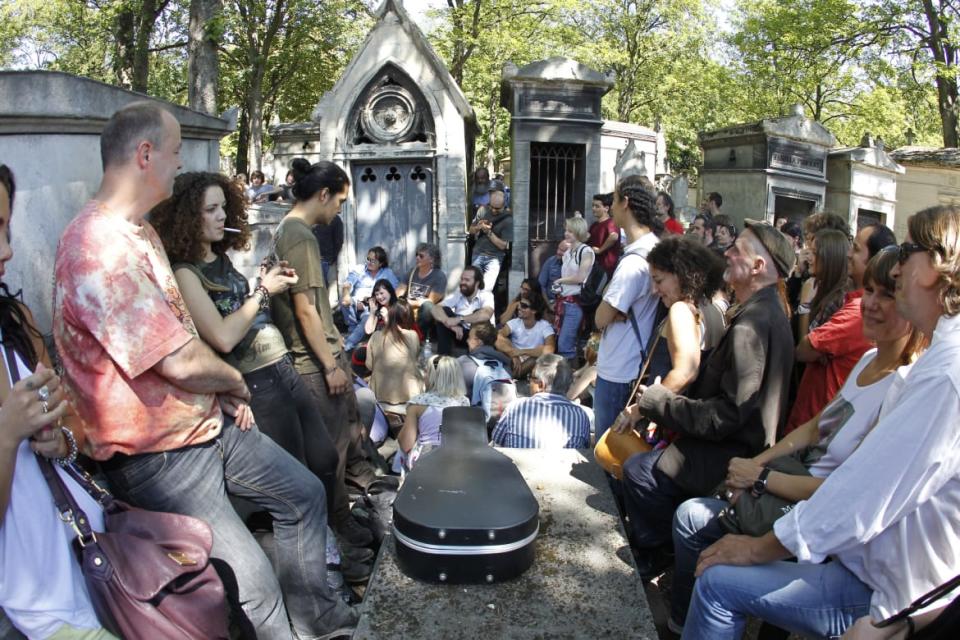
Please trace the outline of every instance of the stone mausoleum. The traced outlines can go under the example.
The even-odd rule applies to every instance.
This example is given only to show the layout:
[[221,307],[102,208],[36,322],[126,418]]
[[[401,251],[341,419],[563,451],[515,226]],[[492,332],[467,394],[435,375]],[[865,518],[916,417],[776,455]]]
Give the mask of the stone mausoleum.
[[14,257],[7,266],[4,280],[14,292],[23,287],[25,301],[33,311],[39,327],[45,333],[50,332],[54,260],[57,243],[66,225],[95,192],[102,177],[99,138],[107,119],[117,110],[134,101],[146,100],[155,102],[174,115],[181,125],[182,141],[181,158],[183,171],[219,171],[219,141],[232,129],[227,121],[144,95],[71,74],[45,71],[0,71],[0,162],[8,165],[15,174],[17,189],[12,220],[14,232]]
[[293,158],[301,156],[313,161],[330,160],[342,165],[351,176],[352,193],[342,210],[346,238],[337,267],[341,277],[351,265],[362,263],[368,249],[377,244],[387,249],[392,270],[401,275],[413,266],[414,249],[418,242],[429,241],[439,244],[450,287],[457,281],[465,259],[465,224],[468,213],[467,188],[477,128],[475,114],[446,67],[398,0],[385,0],[376,12],[377,22],[335,86],[318,100],[311,123],[281,124],[270,129],[275,142],[273,174],[282,181]]
[[700,175],[700,191],[703,196],[714,191],[723,194],[723,210],[741,225],[744,218],[766,219],[771,222],[780,217],[798,221],[824,207],[827,183],[827,154],[836,144],[836,138],[822,124],[805,116],[801,105],[795,105],[788,115],[701,133],[699,137],[704,159]]

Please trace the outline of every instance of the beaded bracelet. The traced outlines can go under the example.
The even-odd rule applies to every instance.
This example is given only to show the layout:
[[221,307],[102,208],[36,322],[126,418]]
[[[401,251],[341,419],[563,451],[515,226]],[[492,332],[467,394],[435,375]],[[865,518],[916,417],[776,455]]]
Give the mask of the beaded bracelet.
[[78,448],[75,437],[70,429],[62,425],[60,428],[68,445],[68,452],[66,456],[54,459],[54,461],[62,467],[66,467],[72,465],[76,460],[78,456]]
[[270,306],[270,296],[269,292],[265,286],[259,283],[251,295],[252,296],[260,293],[259,307],[259,311],[262,312],[269,310]]

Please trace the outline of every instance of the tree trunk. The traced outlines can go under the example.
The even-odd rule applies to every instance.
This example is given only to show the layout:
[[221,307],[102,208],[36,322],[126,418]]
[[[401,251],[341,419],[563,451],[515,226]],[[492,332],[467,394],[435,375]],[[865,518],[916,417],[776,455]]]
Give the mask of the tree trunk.
[[958,86],[956,81],[952,78],[937,74],[936,81],[938,96],[938,107],[942,125],[944,146],[954,148],[960,146],[960,124],[957,111],[958,105]]
[[249,119],[249,146],[248,153],[250,170],[261,170],[261,164],[263,134],[262,130],[263,122],[263,98],[262,93],[264,69],[262,65],[253,70],[247,102],[247,112]]
[[211,115],[217,115],[218,69],[218,57],[216,47],[210,30],[214,20],[221,10],[222,6],[221,0],[191,0],[188,39],[188,103],[190,108]]
[[936,80],[938,95],[938,108],[941,120],[944,147],[957,147],[960,140],[958,133],[958,83],[954,76],[958,60],[957,50],[951,41],[947,17],[936,9],[931,0],[923,0],[922,4],[929,28],[929,36],[924,39],[937,67]]
[[495,169],[495,164],[496,156],[495,152],[496,142],[496,128],[498,120],[499,93],[495,92],[491,94],[489,105],[489,130],[487,134],[487,146],[485,164],[489,175],[493,176]]
[[236,173],[249,173],[249,168],[248,159],[250,124],[246,108],[242,108],[239,115],[238,122],[238,140],[236,154]]

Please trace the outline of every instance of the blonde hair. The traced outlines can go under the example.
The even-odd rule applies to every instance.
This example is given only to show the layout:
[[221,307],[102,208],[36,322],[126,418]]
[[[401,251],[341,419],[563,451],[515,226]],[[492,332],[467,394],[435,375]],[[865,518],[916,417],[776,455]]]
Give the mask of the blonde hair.
[[429,390],[438,395],[449,397],[466,396],[466,389],[461,368],[457,360],[449,356],[438,356],[433,356],[428,365]]
[[939,295],[945,315],[954,316],[960,313],[960,207],[952,205],[941,205],[922,210],[912,216],[908,220],[909,235],[914,242],[928,249],[934,269],[938,272],[942,286]]
[[589,237],[589,231],[585,220],[582,216],[576,215],[565,220],[565,229],[569,231],[581,242],[586,241]]

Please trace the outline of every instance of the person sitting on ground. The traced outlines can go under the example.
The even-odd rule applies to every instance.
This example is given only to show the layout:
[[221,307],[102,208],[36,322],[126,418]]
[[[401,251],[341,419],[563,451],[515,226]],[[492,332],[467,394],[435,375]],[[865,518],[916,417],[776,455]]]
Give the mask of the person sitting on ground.
[[462,272],[458,291],[450,294],[438,305],[433,306],[431,312],[434,317],[438,340],[437,354],[446,355],[451,354],[454,346],[467,347],[467,334],[472,326],[479,323],[490,324],[493,329],[494,303],[493,294],[484,288],[484,276],[478,267],[468,266]]
[[461,367],[467,396],[472,398],[473,392],[473,385],[479,362],[489,359],[497,360],[508,372],[512,372],[512,365],[511,358],[497,349],[495,345],[498,337],[496,329],[488,323],[484,322],[473,325],[468,333],[467,343],[469,350],[468,354],[456,358]]
[[[470,406],[460,366],[453,357],[436,355],[432,357],[427,364],[427,373],[428,387],[427,392],[412,397],[408,403],[403,426],[397,438],[399,447],[398,456],[401,465],[408,470],[413,466],[420,454],[430,448],[441,444],[441,432],[442,412],[444,408],[454,406]],[[399,465],[395,464],[395,470],[399,471]]]
[[522,298],[531,299],[535,297],[544,300],[543,292],[537,279],[533,278],[525,278],[520,285],[520,289],[517,294],[500,316],[498,326],[506,325],[509,321],[518,317],[519,303]]
[[[683,503],[675,513],[673,533],[676,556],[671,599],[671,628],[676,631],[683,627],[694,582],[694,572],[699,553],[727,532],[716,516],[726,507],[735,503],[743,491],[754,490],[754,482],[760,478],[763,491],[793,502],[808,499],[831,473],[853,453],[877,422],[885,397],[894,397],[900,392],[906,375],[926,343],[921,333],[897,313],[895,298],[895,282],[889,273],[898,260],[895,246],[871,260],[864,277],[862,328],[864,335],[876,342],[877,348],[865,353],[835,397],[820,413],[782,439],[775,445],[750,459],[734,458],[730,461],[726,482],[729,493],[729,501],[710,498],[696,498]],[[784,456],[797,457],[809,471],[810,475],[792,475],[767,468],[769,462]]]
[[569,250],[570,244],[566,239],[562,239],[558,242],[555,255],[548,257],[542,266],[538,276],[538,282],[548,305],[548,309],[553,309],[556,301],[556,295],[553,291],[553,284],[561,275],[563,255]]
[[[659,295],[667,313],[654,332],[655,345],[651,345],[650,362],[647,371],[647,380],[661,379],[661,386],[679,395],[697,378],[702,364],[719,342],[724,332],[723,318],[719,310],[710,300],[714,293],[723,283],[724,264],[715,253],[695,240],[677,236],[668,236],[657,244],[647,256],[655,294]],[[640,419],[639,405],[634,403],[624,410],[634,424]]]
[[[865,615],[877,622],[907,607],[911,602],[960,573],[960,527],[960,456],[956,455],[960,442],[960,289],[960,207],[938,206],[920,211],[907,220],[907,240],[899,246],[898,263],[892,270],[898,312],[926,336],[931,336],[930,346],[912,367],[898,396],[886,399],[879,422],[846,460],[830,474],[810,498],[799,503],[775,523],[773,531],[760,537],[728,535],[701,553],[695,573],[697,578],[683,636],[693,638],[738,638],[751,615],[807,637],[838,636]],[[883,631],[898,635],[909,631],[910,620],[903,619]],[[956,592],[936,603],[940,607],[956,597]]]
[[595,254],[597,262],[607,273],[608,277],[612,277],[621,253],[620,230],[610,215],[610,211],[613,201],[613,193],[595,194],[592,200],[592,212],[596,220],[589,226],[589,238],[588,242]]
[[393,305],[379,307],[376,313],[383,319],[383,326],[373,333],[367,345],[365,366],[371,371],[370,386],[377,399],[386,410],[396,413],[402,413],[404,409],[403,405],[413,396],[423,391],[422,379],[417,365],[420,343],[417,332],[403,327],[411,323],[409,307],[396,301]]
[[[115,496],[138,507],[184,514],[207,520],[213,531],[212,563],[223,578],[234,619],[245,637],[290,637],[290,633],[310,637],[342,635],[356,625],[359,615],[336,596],[327,583],[326,554],[327,511],[325,486],[305,467],[253,425],[249,391],[240,372],[223,361],[199,337],[157,233],[143,217],[155,206],[170,196],[180,161],[180,126],[172,114],[153,103],[133,102],[112,115],[101,134],[103,177],[98,191],[66,227],[56,251],[53,332],[70,396],[87,429],[88,451],[105,472]],[[270,562],[228,500],[231,494],[250,500],[273,515],[276,566]]]
[[525,378],[530,374],[539,355],[554,353],[556,341],[552,325],[542,319],[543,309],[543,299],[532,294],[521,298],[518,307],[518,317],[509,321],[500,329],[495,347],[511,359],[513,378],[520,380]]
[[584,365],[573,372],[573,382],[567,394],[568,399],[582,405],[593,407],[593,395],[597,374],[597,359],[601,336],[600,332],[594,332],[588,339],[584,349]]
[[[365,314],[365,319],[363,325],[363,335],[359,340],[365,344],[369,338],[376,331],[383,328],[386,322],[388,309],[398,303],[399,298],[393,287],[387,279],[381,279],[376,282],[373,288],[372,294],[368,301],[367,305],[370,312]],[[365,357],[365,352],[361,348],[356,354]]]
[[665,231],[670,234],[677,235],[684,235],[684,226],[676,219],[675,206],[671,196],[663,191],[657,193],[655,204],[659,219],[663,224]]
[[584,409],[567,399],[566,395],[572,382],[572,372],[567,361],[557,354],[543,354],[537,358],[530,379],[532,397],[516,399],[503,413],[492,432],[492,443],[498,446],[513,448],[588,448],[590,443],[590,417]]
[[271,184],[265,182],[265,176],[263,172],[259,170],[254,170],[250,175],[250,184],[245,193],[250,202],[256,204],[267,202],[270,196],[281,193],[282,189]]
[[[850,243],[840,231],[826,229],[816,233],[812,255],[811,270],[817,279],[816,295],[811,304],[812,328],[800,341],[795,350],[795,360],[805,364],[795,400],[783,433],[788,433],[816,415],[836,393],[857,361],[871,346],[871,342],[863,336],[860,306],[863,282],[848,277]],[[857,275],[862,278],[862,270]]]
[[[639,554],[638,567],[641,576],[652,577],[670,563],[665,551],[670,542],[673,515],[677,505],[685,499],[706,495],[723,480],[730,458],[753,456],[774,442],[787,414],[790,373],[793,363],[792,335],[778,291],[778,280],[788,274],[793,265],[794,253],[787,239],[767,223],[747,221],[747,228],[727,251],[724,278],[734,289],[741,304],[724,336],[684,395],[677,394],[660,384],[640,388],[638,396],[639,414],[679,435],[668,447],[632,456],[623,465],[624,500],[631,527],[631,540]],[[633,419],[622,413],[615,426],[621,432],[631,427]]]
[[[101,628],[73,547],[75,537],[62,520],[40,468],[37,456],[67,463],[75,458],[84,438],[80,425],[60,426],[61,418],[68,417],[69,407],[61,382],[51,365],[46,347],[29,311],[0,281],[0,327],[3,339],[0,372],[5,387],[0,391],[0,577],[0,605],[15,628],[30,638],[67,637],[111,640],[115,637]],[[0,163],[0,277],[13,254],[9,232],[15,188],[14,176],[7,166]],[[59,465],[53,465],[58,475],[89,519],[94,532],[104,531],[102,507]]]
[[583,309],[580,303],[579,296],[584,283],[588,278],[596,257],[592,248],[585,243],[589,238],[585,220],[580,216],[574,216],[566,220],[564,237],[570,244],[570,248],[564,255],[561,273],[561,277],[554,281],[553,289],[557,296],[554,325],[557,332],[557,352],[566,359],[576,358],[578,341],[583,320]]
[[399,283],[397,277],[389,267],[387,252],[381,246],[375,246],[368,251],[365,266],[356,265],[349,274],[341,289],[341,307],[348,334],[344,341],[344,349],[349,352],[362,342],[365,336],[364,326],[370,314],[370,299],[375,283],[379,280],[387,280],[395,291]]
[[426,342],[434,331],[433,306],[440,303],[446,295],[447,276],[441,269],[441,256],[438,246],[432,243],[421,243],[416,246],[415,257],[415,265],[411,270],[406,280],[397,286],[397,295],[406,298],[413,312],[422,337]]

